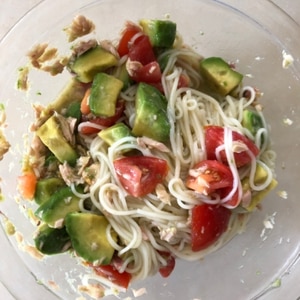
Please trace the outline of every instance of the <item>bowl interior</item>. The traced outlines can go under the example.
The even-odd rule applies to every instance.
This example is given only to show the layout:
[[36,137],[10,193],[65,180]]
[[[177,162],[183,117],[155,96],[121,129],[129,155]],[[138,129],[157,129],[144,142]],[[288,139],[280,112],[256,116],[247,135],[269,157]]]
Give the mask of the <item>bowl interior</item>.
[[[276,172],[279,185],[264,201],[262,210],[255,212],[251,218],[246,231],[217,252],[196,263],[178,261],[176,269],[170,278],[163,279],[159,276],[134,284],[133,289],[146,288],[147,292],[141,299],[218,299],[221,294],[223,299],[254,299],[285,273],[299,253],[299,230],[296,225],[300,214],[297,185],[300,180],[299,167],[300,90],[298,61],[288,69],[282,68],[283,50],[298,58],[300,49],[289,37],[283,39],[280,31],[271,31],[273,19],[267,17],[272,13],[283,21],[286,26],[295,29],[296,25],[274,6],[267,2],[263,11],[258,11],[252,16],[247,11],[247,5],[235,9],[230,5],[235,1],[223,1],[188,0],[184,1],[174,0],[145,0],[137,4],[135,0],[85,1],[44,1],[25,16],[0,43],[0,57],[6,58],[0,62],[2,72],[0,76],[3,87],[0,91],[0,98],[5,107],[8,127],[4,130],[12,147],[1,163],[0,176],[2,180],[0,184],[5,199],[1,204],[1,210],[24,236],[25,240],[31,241],[34,228],[22,212],[31,205],[26,203],[20,208],[16,202],[16,178],[20,172],[22,155],[24,144],[28,143],[27,129],[33,118],[32,103],[39,102],[45,104],[54,99],[66,81],[67,73],[53,77],[34,71],[29,74],[31,88],[27,94],[19,92],[14,88],[17,78],[17,70],[26,63],[25,53],[35,44],[46,42],[59,49],[60,53],[68,53],[70,46],[62,29],[70,23],[75,15],[82,14],[91,19],[96,24],[96,38],[101,39],[115,39],[126,20],[136,21],[142,18],[163,18],[168,15],[175,22],[186,43],[190,45],[204,56],[220,56],[235,63],[240,72],[246,74],[245,83],[259,89],[263,94],[261,101],[265,109],[264,113],[270,126],[274,149],[277,154],[277,163]],[[82,269],[74,260],[67,255],[51,257],[42,262],[37,261],[20,249],[15,237],[9,237],[5,242],[5,259],[8,252],[13,252],[13,260],[6,262],[0,272],[0,278],[13,294],[27,300],[33,295],[44,295],[51,299],[56,295],[64,299],[75,299],[76,287],[80,282]],[[25,280],[32,290],[24,292],[15,287],[11,278],[17,278],[20,282]],[[265,219],[271,221],[273,228],[265,228],[264,223]],[[132,297],[133,293],[131,288],[126,296]],[[43,285],[36,285],[36,280]],[[0,232],[4,238],[6,233]],[[26,274],[34,275],[26,278]],[[116,299],[112,296],[106,299]],[[48,283],[55,282],[55,286]]]

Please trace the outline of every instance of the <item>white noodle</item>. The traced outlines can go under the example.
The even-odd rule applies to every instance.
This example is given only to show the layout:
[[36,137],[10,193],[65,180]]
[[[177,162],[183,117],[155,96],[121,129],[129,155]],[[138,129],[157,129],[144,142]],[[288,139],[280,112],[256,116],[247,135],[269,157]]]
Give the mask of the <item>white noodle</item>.
[[[122,270],[131,273],[135,279],[143,279],[156,273],[167,262],[158,251],[169,251],[175,256],[184,260],[195,261],[220,248],[234,236],[244,230],[248,219],[249,215],[233,213],[227,231],[221,235],[215,244],[198,252],[192,252],[191,246],[190,210],[199,203],[220,204],[231,209],[237,206],[228,203],[237,191],[240,202],[243,193],[240,179],[249,176],[249,183],[252,190],[259,191],[265,189],[270,183],[273,177],[273,165],[275,154],[269,149],[268,132],[265,120],[263,129],[254,136],[241,126],[243,110],[254,102],[256,93],[252,87],[245,87],[241,89],[240,100],[228,95],[222,102],[196,89],[201,85],[202,79],[192,66],[197,64],[201,57],[189,49],[183,49],[173,49],[162,55],[169,55],[168,63],[163,73],[162,84],[168,103],[167,111],[171,126],[169,152],[163,152],[140,145],[135,137],[126,137],[119,140],[109,147],[97,136],[89,144],[89,150],[93,159],[100,164],[99,176],[87,195],[75,194],[83,199],[89,195],[94,207],[106,216],[110,224],[106,231],[109,242],[123,260]],[[169,172],[163,184],[164,188],[170,195],[170,204],[163,203],[154,192],[142,198],[135,198],[129,195],[120,183],[113,166],[113,161],[129,150],[137,150],[147,156],[154,156],[164,159],[168,162]],[[221,161],[221,152],[225,153],[233,178],[233,188],[222,200],[218,194],[206,195],[200,194],[186,188],[184,182],[189,170],[199,161],[206,159],[204,128],[209,125],[224,126],[224,144],[217,149],[216,153],[217,159]],[[233,131],[239,132],[253,139],[258,146],[263,146],[259,158],[255,158],[251,151],[246,149],[251,159],[250,167],[238,169],[234,159],[234,144],[232,136]],[[135,117],[135,104],[136,85],[120,93],[126,104],[125,114],[131,127]],[[259,185],[254,185],[254,176],[257,162],[267,171],[267,179]],[[192,88],[178,88],[180,76],[185,72],[191,79]],[[117,243],[111,234],[112,230],[118,234]],[[250,98],[246,99],[243,95],[246,91],[250,93]],[[167,237],[163,238],[165,233],[174,233]],[[84,200],[80,206],[84,210]]]

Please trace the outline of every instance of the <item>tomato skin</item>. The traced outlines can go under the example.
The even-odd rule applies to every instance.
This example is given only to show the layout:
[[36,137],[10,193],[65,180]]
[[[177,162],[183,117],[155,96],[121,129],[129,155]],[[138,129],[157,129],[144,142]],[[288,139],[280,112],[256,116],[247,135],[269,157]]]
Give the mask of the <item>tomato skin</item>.
[[232,187],[233,183],[233,176],[229,167],[220,162],[216,160],[204,160],[197,163],[192,169],[198,177],[194,177],[192,173],[189,174],[186,180],[186,186],[200,193],[207,195],[221,188]]
[[165,278],[169,277],[170,275],[173,271],[175,267],[175,260],[174,256],[170,253],[166,252],[159,252],[163,257],[167,259],[167,265],[165,266],[160,267],[159,272],[162,277]]
[[114,266],[110,265],[101,265],[99,266],[93,266],[94,270],[97,275],[102,276],[106,278],[115,284],[119,286],[123,287],[127,289],[129,285],[132,278],[131,274],[125,271],[121,274]]
[[36,187],[37,181],[37,177],[33,171],[32,170],[28,170],[28,171],[23,172],[23,174],[19,176],[18,175],[17,183],[18,189],[21,195],[24,199],[30,200],[34,198]]
[[179,80],[178,83],[178,89],[181,88],[189,87],[191,82],[190,77],[189,79],[188,75],[184,74],[180,74]]
[[[98,117],[90,119],[87,117],[83,117],[83,121],[88,121],[92,123],[106,127],[109,127],[113,125],[119,120],[123,113],[125,108],[125,101],[123,100],[119,100],[116,105],[116,111],[114,116],[110,117]],[[94,134],[99,132],[99,129],[91,127],[82,127],[80,133],[87,135]]]
[[[237,188],[235,192],[233,195],[230,200],[229,200],[223,204],[223,205],[235,207],[240,203],[239,192]],[[227,188],[220,189],[219,192],[221,199],[224,198],[231,192],[232,188],[233,187],[225,187]]]
[[204,249],[212,245],[227,229],[231,214],[230,210],[222,206],[211,205],[207,204],[196,205],[192,210],[191,223],[191,247],[192,251],[196,252]]
[[128,23],[122,33],[117,50],[120,56],[121,57],[128,54],[129,50],[129,44],[131,40],[137,33],[141,32],[141,28],[132,23]]
[[150,193],[155,189],[156,185],[162,182],[166,176],[168,172],[168,166],[166,161],[155,157],[145,156],[130,156],[118,159],[114,161],[114,167],[119,180],[126,191],[131,195],[135,197],[141,197],[146,195]]
[[134,41],[134,43],[129,47],[129,51],[128,56],[131,61],[135,61],[139,62],[143,65],[146,65],[151,62],[156,61],[156,59],[149,37],[145,35],[143,35]]
[[[216,156],[215,152],[217,147],[224,144],[224,128],[220,126],[206,126],[205,129],[205,143],[207,154],[207,159],[211,160],[215,160]],[[259,150],[255,144],[249,139],[236,131],[232,131],[232,135],[233,141],[238,141],[245,144],[248,148],[253,154],[255,156],[259,155]],[[234,157],[237,167],[243,166],[247,164],[251,161],[251,157],[248,155],[247,151],[243,151],[238,153],[236,152],[234,153]],[[221,162],[228,164],[227,160],[226,155],[224,150],[220,152]]]
[[157,83],[161,81],[161,76],[162,76],[159,64],[155,61],[154,61],[144,65],[140,65],[140,67],[135,69],[136,70],[131,70],[130,75],[130,76],[134,81],[139,82],[143,82],[151,84],[152,83]]

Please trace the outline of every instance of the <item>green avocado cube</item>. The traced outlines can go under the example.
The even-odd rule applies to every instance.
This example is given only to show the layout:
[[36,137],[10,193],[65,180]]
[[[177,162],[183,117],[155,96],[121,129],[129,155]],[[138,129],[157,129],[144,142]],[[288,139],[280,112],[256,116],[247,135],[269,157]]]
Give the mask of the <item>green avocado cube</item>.
[[243,78],[242,74],[232,69],[227,62],[225,62],[222,58],[218,57],[210,57],[203,59],[200,63],[200,71],[206,81],[210,87],[216,92],[223,96],[228,94],[235,89],[239,85]]
[[89,100],[89,105],[92,113],[97,116],[107,117],[111,117],[115,115],[116,109],[116,105],[118,98],[120,92],[123,86],[123,82],[111,75],[106,74],[101,72],[96,75],[92,83],[91,92]]
[[95,47],[85,52],[77,58],[69,66],[72,72],[76,73],[76,77],[80,82],[87,83],[91,82],[96,74],[104,71],[111,67],[118,65],[118,59],[110,52],[106,50],[99,46]]
[[36,132],[37,136],[40,138],[44,145],[48,147],[48,148],[55,156],[61,163],[67,162],[71,165],[75,165],[78,155],[74,148],[70,144],[66,139],[60,126],[60,124],[55,115],[52,115]]
[[67,232],[65,227],[59,228],[52,228],[47,225],[48,224],[44,224],[39,228],[38,232],[34,238],[35,245],[38,250],[42,253],[48,255],[63,253],[69,249],[71,245],[70,238]]
[[173,22],[168,20],[145,19],[141,19],[139,23],[141,26],[145,34],[148,35],[152,46],[154,47],[158,47],[169,48],[173,46],[176,36],[176,23]]
[[130,128],[123,123],[117,123],[117,124],[102,130],[98,133],[98,136],[104,140],[108,145],[111,145],[122,138],[132,136]]
[[38,180],[36,187],[35,195],[34,199],[36,203],[40,205],[45,202],[49,200],[52,195],[60,188],[66,185],[63,179],[56,177],[48,177],[50,178],[46,178]]
[[80,210],[79,203],[81,199],[73,194],[71,187],[67,186],[61,188],[49,198],[49,200],[40,205],[36,211],[35,210],[35,215],[51,227],[58,228],[62,227],[64,223],[64,220],[67,214],[71,212],[75,212]]
[[[97,264],[106,265],[110,263],[115,251],[109,242],[106,234],[109,223],[107,219],[103,216],[90,213],[85,213],[75,212],[67,215],[66,218],[65,223],[67,231],[71,239],[72,246],[77,254],[85,260],[89,262]],[[112,237],[116,242],[117,238],[116,233],[112,231]]]
[[136,115],[134,123],[132,130],[133,135],[138,136],[145,136],[161,142],[168,142],[170,135],[170,123],[167,112],[167,103],[166,99],[159,90],[152,86],[148,84],[144,83],[139,83],[137,90],[135,102],[136,106]]

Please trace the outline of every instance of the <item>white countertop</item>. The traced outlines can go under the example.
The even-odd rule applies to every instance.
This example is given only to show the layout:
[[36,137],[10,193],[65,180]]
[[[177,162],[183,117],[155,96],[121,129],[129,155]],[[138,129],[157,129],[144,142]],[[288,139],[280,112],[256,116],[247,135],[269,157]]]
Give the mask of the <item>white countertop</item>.
[[[0,0],[0,40],[9,30],[27,11],[31,9],[38,4],[42,0]],[[289,14],[296,21],[300,24],[300,1],[294,0],[272,0],[276,4]],[[6,290],[4,286],[0,282],[0,291],[1,299],[12,300],[14,299]]]

